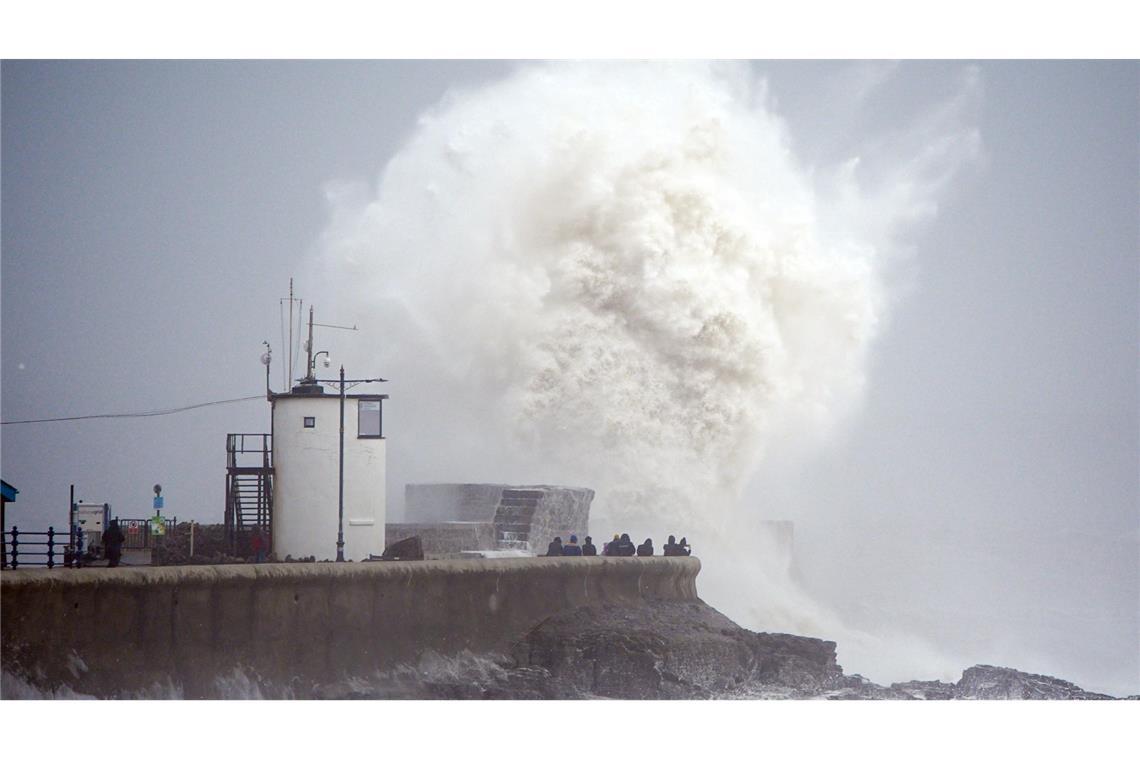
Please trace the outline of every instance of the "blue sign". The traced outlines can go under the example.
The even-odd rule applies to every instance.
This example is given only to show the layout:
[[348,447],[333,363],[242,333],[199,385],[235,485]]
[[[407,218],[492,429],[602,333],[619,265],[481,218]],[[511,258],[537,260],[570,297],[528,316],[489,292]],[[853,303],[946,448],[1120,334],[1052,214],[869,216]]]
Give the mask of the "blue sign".
[[154,509],[159,510],[164,507],[164,500],[162,496],[154,496],[153,503]]

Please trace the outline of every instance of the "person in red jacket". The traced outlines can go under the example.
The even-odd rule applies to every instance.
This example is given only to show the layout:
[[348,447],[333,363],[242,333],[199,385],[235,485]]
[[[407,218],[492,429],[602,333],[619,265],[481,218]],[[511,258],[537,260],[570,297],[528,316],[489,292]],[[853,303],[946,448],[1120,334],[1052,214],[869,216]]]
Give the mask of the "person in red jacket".
[[267,552],[267,543],[261,531],[260,527],[255,526],[252,533],[250,543],[251,549],[255,557],[255,563],[261,563],[265,561]]

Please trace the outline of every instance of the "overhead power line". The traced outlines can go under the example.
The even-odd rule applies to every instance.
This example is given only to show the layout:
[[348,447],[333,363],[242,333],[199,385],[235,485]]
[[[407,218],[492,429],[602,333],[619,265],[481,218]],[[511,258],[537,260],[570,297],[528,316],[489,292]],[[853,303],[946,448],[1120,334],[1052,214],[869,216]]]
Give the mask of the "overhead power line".
[[23,420],[5,420],[0,423],[4,425],[27,424],[95,419],[133,418],[169,415],[206,407],[236,403],[258,399],[265,400],[265,393],[256,395],[238,398],[206,402],[182,407],[138,412],[116,413],[109,413],[63,417]]

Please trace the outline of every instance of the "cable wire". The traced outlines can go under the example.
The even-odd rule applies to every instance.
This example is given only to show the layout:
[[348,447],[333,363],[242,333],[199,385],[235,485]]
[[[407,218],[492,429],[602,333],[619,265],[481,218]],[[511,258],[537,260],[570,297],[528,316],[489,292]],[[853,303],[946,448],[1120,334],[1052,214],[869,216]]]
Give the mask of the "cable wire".
[[25,420],[7,420],[0,422],[3,425],[27,424],[94,419],[132,418],[148,417],[168,415],[206,407],[236,403],[258,399],[265,400],[265,393],[252,396],[207,402],[182,407],[141,412],[111,413],[63,417]]

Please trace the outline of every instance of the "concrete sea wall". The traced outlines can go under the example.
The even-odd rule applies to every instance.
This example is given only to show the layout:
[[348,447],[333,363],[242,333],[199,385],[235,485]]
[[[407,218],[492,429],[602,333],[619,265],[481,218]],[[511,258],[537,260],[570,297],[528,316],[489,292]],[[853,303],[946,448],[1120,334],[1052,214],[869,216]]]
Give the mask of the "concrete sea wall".
[[4,668],[45,689],[66,685],[78,692],[106,696],[125,695],[149,685],[170,683],[181,688],[187,698],[216,696],[216,680],[239,666],[276,682],[296,685],[300,694],[310,685],[414,661],[424,652],[489,651],[515,640],[551,614],[584,605],[697,599],[695,581],[701,564],[694,558],[606,558],[598,557],[367,563],[266,564],[262,565],[6,571],[0,577],[0,647]]

